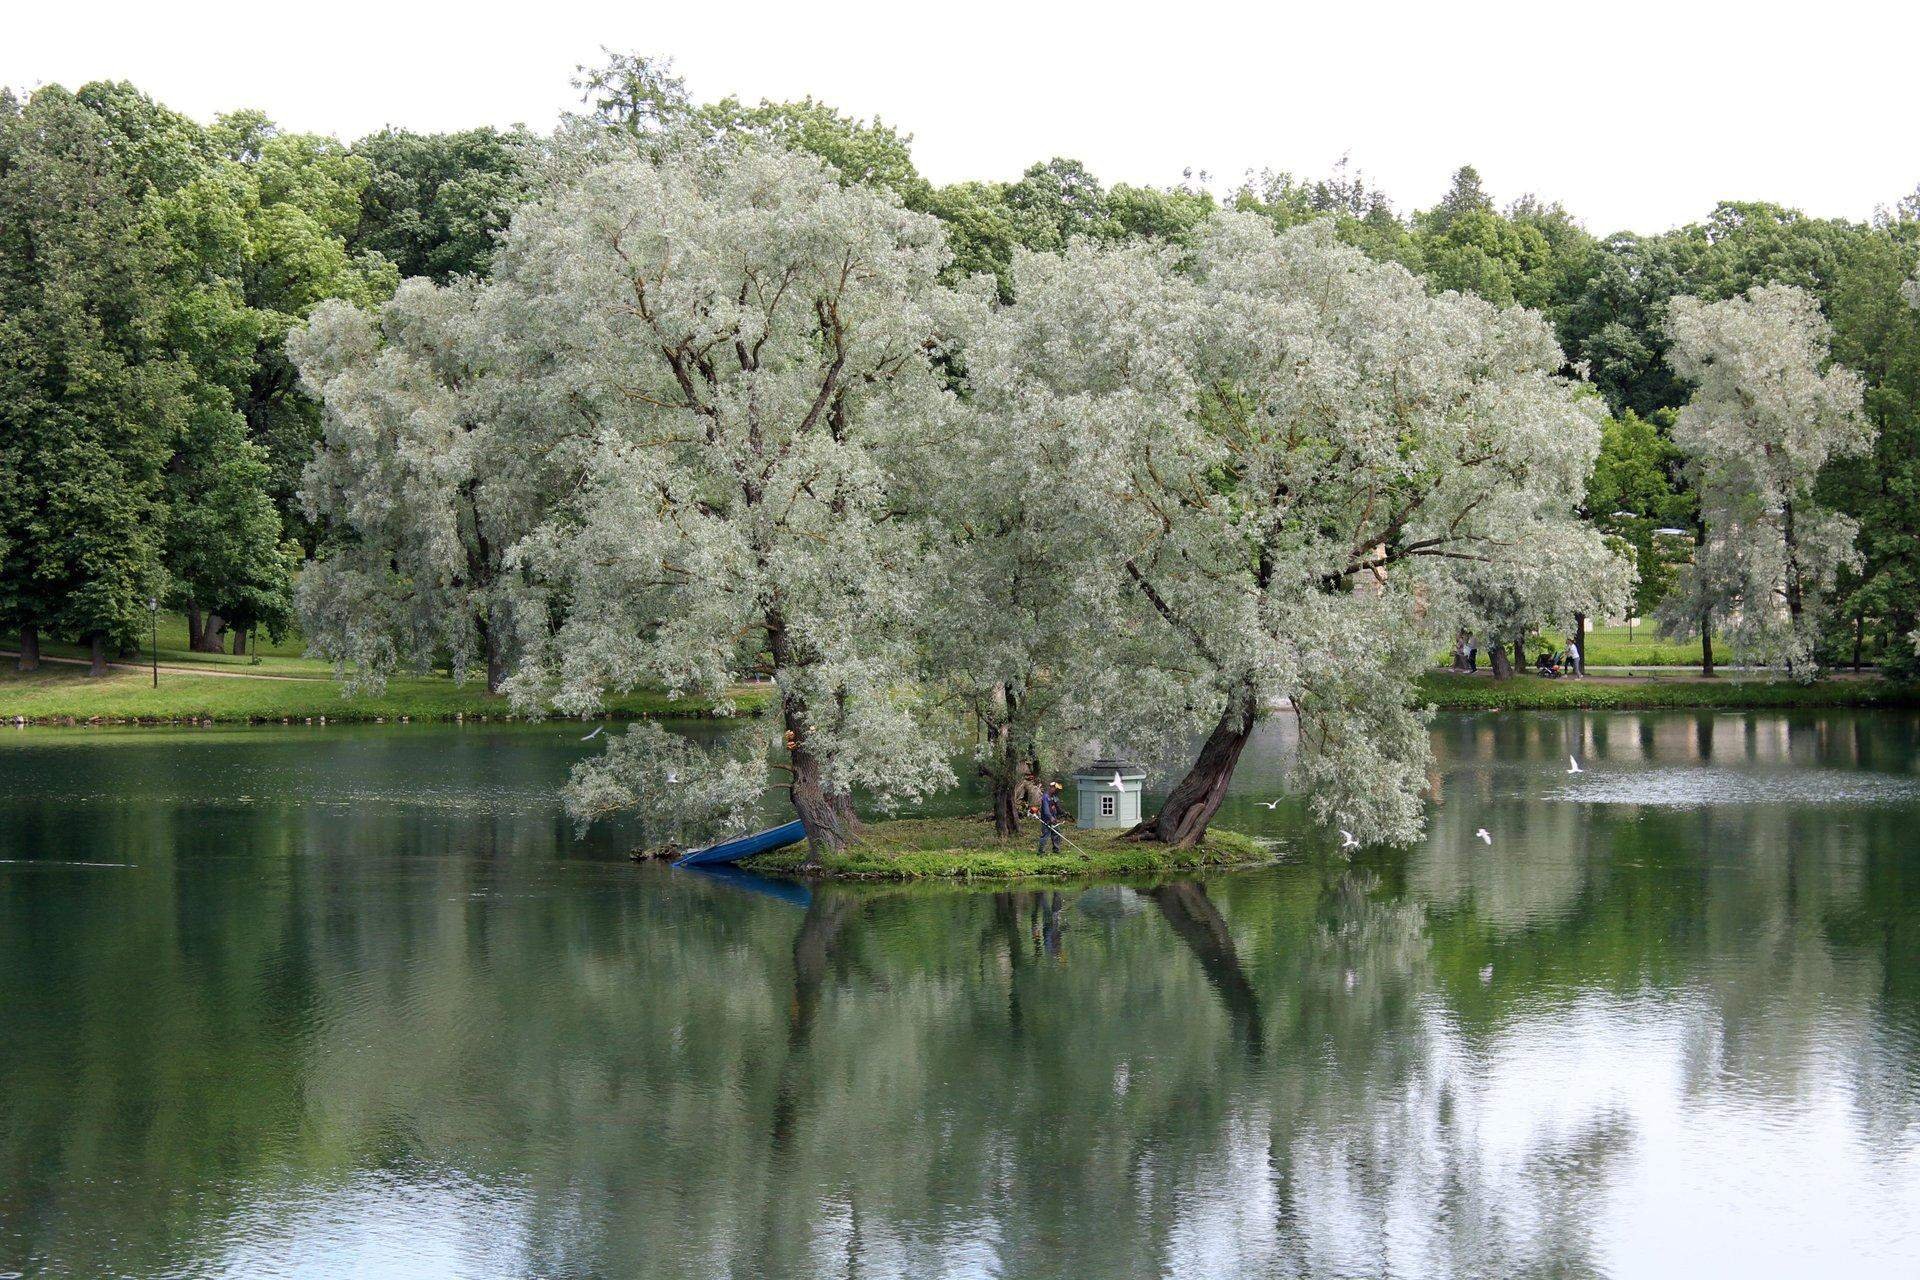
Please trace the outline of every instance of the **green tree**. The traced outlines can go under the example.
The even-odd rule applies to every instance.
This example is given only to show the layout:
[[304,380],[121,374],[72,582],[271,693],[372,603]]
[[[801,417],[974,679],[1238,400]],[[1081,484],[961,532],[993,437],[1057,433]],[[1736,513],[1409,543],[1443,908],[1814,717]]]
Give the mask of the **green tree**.
[[1843,630],[1836,647],[1857,662],[1871,638],[1887,671],[1909,677],[1920,672],[1920,662],[1905,639],[1920,623],[1920,317],[1902,287],[1920,256],[1920,199],[1911,197],[1879,222],[1873,234],[1860,239],[1839,272],[1831,302],[1835,359],[1859,371],[1867,384],[1863,409],[1877,433],[1871,454],[1829,465],[1823,496],[1859,522],[1860,567],[1841,572],[1836,619]]
[[[141,204],[137,234],[150,251],[161,345],[176,356],[187,409],[169,445],[159,535],[172,581],[170,599],[187,613],[192,647],[217,652],[232,628],[237,649],[255,624],[277,634],[288,619],[292,568],[283,540],[294,487],[284,470],[305,461],[296,425],[313,410],[280,387],[286,361],[280,349],[289,321],[334,290],[364,296],[368,276],[347,260],[339,231],[353,217],[366,166],[329,139],[281,134],[258,112],[237,112],[204,129],[125,84],[94,84],[77,95],[100,117]],[[271,441],[276,430],[283,432],[278,478]],[[391,275],[391,267],[369,258],[374,276]]]
[[345,238],[358,224],[362,194],[371,175],[370,164],[331,139],[283,133],[254,113],[221,118],[212,130],[226,160],[244,180],[237,193],[246,226],[246,252],[238,274],[245,304],[257,314],[257,343],[241,404],[253,438],[266,452],[270,470],[268,489],[289,530],[310,554],[319,533],[306,519],[297,498],[300,476],[320,437],[318,406],[300,390],[298,375],[285,352],[286,336],[323,300],[337,298],[365,307],[391,296],[399,278],[393,265],[375,252],[352,253]]
[[0,565],[0,619],[22,634],[22,665],[32,665],[40,631],[83,638],[92,646],[94,673],[103,673],[108,646],[129,641],[146,615],[146,598],[160,588],[159,524],[161,467],[186,411],[184,368],[164,350],[155,255],[141,231],[138,198],[111,129],[74,94],[49,86],[25,101],[0,93],[0,352],[0,471],[10,480],[0,499],[5,563]]
[[402,278],[424,277],[443,283],[458,275],[484,275],[490,266],[495,243],[508,224],[513,210],[530,195],[536,140],[525,129],[501,130],[482,128],[439,134],[421,134],[390,128],[355,142],[352,154],[366,161],[371,171],[360,195],[359,216],[346,243],[356,255],[374,251],[393,263]]
[[1079,237],[1105,242],[1120,239],[1122,234],[1101,183],[1078,161],[1058,157],[1029,167],[1020,180],[1005,189],[1003,199],[1015,225],[1019,244],[1034,250],[1057,252]]
[[1681,476],[1684,454],[1670,439],[1671,413],[1664,412],[1648,420],[1630,410],[1603,423],[1600,450],[1588,485],[1585,505],[1588,518],[1611,536],[1628,545],[1638,576],[1633,607],[1635,616],[1646,616],[1673,587],[1674,563],[1656,529],[1692,527],[1692,500]]

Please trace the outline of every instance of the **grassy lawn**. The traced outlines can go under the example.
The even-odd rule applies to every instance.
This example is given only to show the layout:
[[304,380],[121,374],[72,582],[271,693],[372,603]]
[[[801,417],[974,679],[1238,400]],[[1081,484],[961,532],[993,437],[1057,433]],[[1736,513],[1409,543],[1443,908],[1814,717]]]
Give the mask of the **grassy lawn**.
[[[858,841],[846,853],[829,857],[817,873],[830,878],[881,879],[1065,877],[1092,874],[1146,874],[1183,871],[1271,860],[1272,853],[1250,837],[1214,828],[1199,848],[1177,851],[1159,845],[1124,841],[1119,830],[1062,829],[1069,843],[1059,854],[1037,855],[1034,846],[1038,833],[1031,823],[1023,825],[1024,836],[1004,842],[995,836],[991,823],[982,819],[952,818],[948,819],[900,819],[866,824]],[[804,844],[760,856],[744,864],[758,871],[801,872],[807,858]]]
[[[1699,666],[1703,657],[1699,641],[1673,642],[1662,640],[1655,626],[1648,621],[1630,629],[1625,626],[1591,627],[1586,642],[1586,661],[1588,666]],[[1558,651],[1564,648],[1564,635],[1558,631],[1549,629],[1530,639],[1526,649],[1529,667],[1542,649]],[[1489,659],[1483,648],[1479,655],[1480,670],[1487,670]],[[1451,664],[1452,654],[1436,655],[1436,664]]]
[[[1697,639],[1689,642],[1673,642],[1660,639],[1657,628],[1650,623],[1643,623],[1630,630],[1625,626],[1591,627],[1586,643],[1586,663],[1589,668],[1597,666],[1699,666],[1702,660],[1701,644]],[[1556,648],[1564,647],[1560,637],[1551,633],[1550,644]],[[1539,651],[1537,647],[1530,658]]]
[[[158,690],[151,687],[149,673],[116,670],[100,678],[88,677],[83,668],[49,664],[30,674],[17,673],[9,660],[0,669],[0,721],[22,717],[35,722],[163,722],[183,720],[246,722],[317,719],[352,721],[470,717],[514,718],[507,699],[487,695],[481,682],[458,685],[445,677],[395,678],[380,697],[346,698],[330,680],[273,680],[161,673]],[[605,714],[616,717],[711,714],[704,701],[674,701],[660,694],[636,693],[611,701]],[[763,708],[768,695],[758,687],[737,689],[734,700],[744,712]]]
[[[302,675],[325,679],[332,675],[330,663],[304,656],[304,639],[295,631],[276,644],[258,636],[257,652],[245,655],[196,653],[190,649],[184,614],[160,613],[158,620],[159,660],[162,666],[173,665],[224,668],[256,674]],[[87,658],[86,646],[43,638],[41,648],[45,656]],[[147,631],[139,637],[138,658],[117,658],[113,661],[146,662],[152,658]],[[0,651],[17,652],[18,635],[0,635]]]
[[1426,673],[1421,680],[1422,693],[1437,706],[1446,710],[1553,709],[1631,710],[1670,708],[1717,708],[1738,709],[1920,706],[1920,686],[1869,679],[1828,679],[1804,685],[1786,679],[1725,677],[1708,680],[1684,677],[1623,679],[1591,676],[1585,680],[1548,679],[1526,674],[1497,682],[1485,674],[1474,676],[1441,671]]

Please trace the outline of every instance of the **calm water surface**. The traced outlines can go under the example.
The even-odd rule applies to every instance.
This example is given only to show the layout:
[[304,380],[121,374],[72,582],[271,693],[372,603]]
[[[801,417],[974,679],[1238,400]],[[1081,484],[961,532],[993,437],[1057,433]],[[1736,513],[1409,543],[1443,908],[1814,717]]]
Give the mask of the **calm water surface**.
[[1225,823],[1275,837],[1276,866],[1204,879],[979,892],[929,888],[786,894],[624,861],[631,829],[575,842],[552,797],[569,764],[593,750],[572,726],[158,731],[8,730],[0,740],[0,1276],[120,1277],[1131,1276],[1920,1275],[1920,722],[1882,715],[1516,715],[1443,718],[1435,728],[1443,802],[1423,845],[1340,860],[1286,803],[1287,722],[1275,721],[1247,755]]

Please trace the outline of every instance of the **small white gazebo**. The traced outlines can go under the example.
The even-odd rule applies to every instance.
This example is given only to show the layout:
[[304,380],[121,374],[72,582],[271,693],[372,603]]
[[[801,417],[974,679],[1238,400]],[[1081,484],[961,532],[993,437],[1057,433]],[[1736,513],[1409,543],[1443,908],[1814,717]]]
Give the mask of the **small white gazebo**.
[[1141,820],[1142,789],[1146,775],[1144,768],[1120,760],[1098,759],[1071,774],[1076,788],[1076,824],[1082,828],[1129,828]]

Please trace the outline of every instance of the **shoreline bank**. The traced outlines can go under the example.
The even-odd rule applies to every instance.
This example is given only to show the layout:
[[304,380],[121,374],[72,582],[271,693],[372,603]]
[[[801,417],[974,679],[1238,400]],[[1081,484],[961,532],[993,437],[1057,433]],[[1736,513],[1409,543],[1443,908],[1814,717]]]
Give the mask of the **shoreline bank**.
[[1418,683],[1424,700],[1441,711],[1549,710],[1768,710],[1920,707],[1920,684],[1854,677],[1821,679],[1808,684],[1748,675],[1721,677],[1625,677],[1596,673],[1578,679],[1516,674],[1504,680],[1445,671],[1428,671]]
[[[396,677],[382,694],[348,698],[332,680],[242,675],[230,672],[185,674],[161,668],[159,688],[152,687],[150,670],[115,670],[102,677],[88,676],[84,668],[56,663],[29,674],[0,668],[0,724],[47,726],[180,726],[228,724],[526,721],[503,696],[489,695],[480,683],[457,684],[446,678]],[[673,699],[661,693],[638,692],[612,699],[593,719],[712,718],[719,713],[705,700]],[[771,697],[766,688],[741,686],[731,693],[740,714],[762,711]]]
[[[379,695],[348,698],[332,679],[231,671],[188,671],[163,665],[157,690],[149,668],[126,665],[98,678],[86,675],[84,666],[58,661],[29,674],[0,666],[0,723],[51,726],[327,723],[522,721],[505,698],[488,695],[477,683],[457,684],[443,677],[398,677]],[[1807,684],[1743,673],[1712,678],[1694,675],[1626,676],[1597,671],[1582,679],[1552,679],[1517,673],[1506,680],[1431,669],[1418,680],[1420,699],[1440,711],[1553,710],[1768,710],[1920,707],[1920,684],[1857,676],[1832,677]],[[596,719],[711,718],[717,714],[707,702],[637,692],[612,700]],[[772,697],[764,686],[739,686],[731,696],[739,714],[764,711]]]

